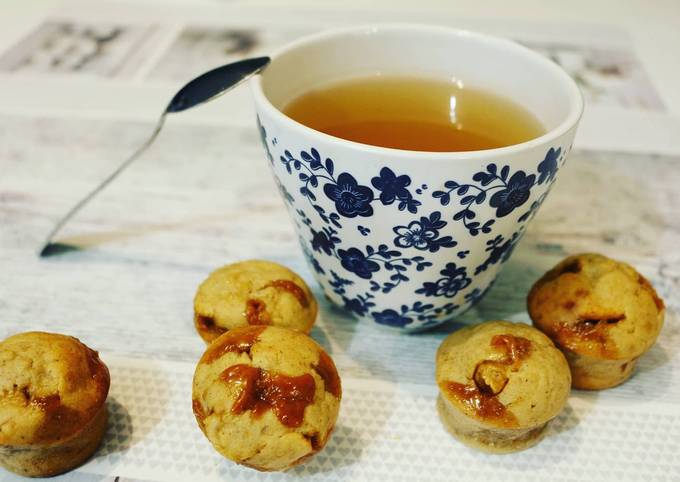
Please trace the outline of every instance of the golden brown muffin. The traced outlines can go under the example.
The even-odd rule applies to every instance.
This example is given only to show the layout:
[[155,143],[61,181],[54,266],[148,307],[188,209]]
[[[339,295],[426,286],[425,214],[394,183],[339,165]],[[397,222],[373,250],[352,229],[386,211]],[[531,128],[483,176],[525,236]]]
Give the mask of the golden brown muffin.
[[581,254],[566,258],[535,283],[528,296],[528,310],[535,326],[548,335],[565,354],[570,365],[574,387],[584,389],[602,389],[615,386],[625,381],[632,375],[637,359],[653,345],[662,327],[665,312],[664,305],[647,279],[630,266],[598,254]]
[[461,329],[448,336],[438,349],[436,360],[436,380],[440,390],[437,406],[442,421],[451,434],[467,445],[491,453],[507,453],[525,449],[539,442],[549,421],[559,414],[565,405],[569,394],[571,379],[569,368],[564,356],[544,334],[528,325],[503,321],[491,321]]
[[218,452],[237,463],[263,471],[275,471],[284,470],[300,463],[323,448],[328,440],[337,418],[341,399],[341,384],[333,361],[320,346],[305,334],[274,326],[254,326],[234,329],[220,336],[209,346],[197,365],[193,381],[193,409],[200,428]]
[[281,326],[305,333],[309,333],[316,318],[318,307],[316,300],[304,280],[287,268],[276,263],[260,260],[249,260],[228,265],[216,270],[200,285],[194,300],[194,320],[197,331],[204,340],[209,343],[226,331],[239,327],[251,325],[268,325]]
[[97,448],[106,430],[107,418],[106,400],[110,382],[108,369],[95,352],[73,337],[41,332],[27,332],[10,337],[0,343],[0,465],[21,475],[35,477],[49,476],[65,472],[83,463]]

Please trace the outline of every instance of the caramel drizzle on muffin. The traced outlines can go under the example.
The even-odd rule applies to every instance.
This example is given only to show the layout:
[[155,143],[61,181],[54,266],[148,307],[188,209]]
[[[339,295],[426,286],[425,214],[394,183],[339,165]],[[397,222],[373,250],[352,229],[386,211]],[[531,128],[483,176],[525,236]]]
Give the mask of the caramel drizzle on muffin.
[[[271,324],[271,317],[266,311],[266,304],[261,300],[251,298],[246,301],[246,307],[244,315],[249,325],[267,325]],[[283,279],[277,279],[266,284],[262,289],[265,289],[270,287],[287,292],[294,296],[303,308],[309,307],[309,301],[303,289],[292,281]]]
[[110,381],[109,369],[99,357],[99,353],[91,348],[85,346],[87,353],[86,357],[87,363],[87,367],[90,371],[93,380],[100,382],[99,384],[104,386],[107,389],[105,390],[108,394]]
[[576,351],[581,343],[585,343],[596,344],[601,355],[610,358],[616,358],[618,352],[617,348],[609,337],[608,332],[610,328],[626,318],[625,314],[613,312],[608,313],[604,312],[602,313],[588,313],[580,315],[575,323],[562,323],[557,326],[554,332],[556,339],[561,346]]
[[312,367],[324,381],[324,386],[325,390],[337,398],[340,398],[341,394],[341,388],[340,379],[338,375],[337,370],[330,356],[323,351],[320,351],[318,363]]
[[[593,295],[588,288],[593,288],[598,278],[613,268],[609,265],[606,269],[589,260],[591,254],[567,258],[545,274],[531,289],[530,300],[538,290],[542,293],[529,303],[532,320],[560,347],[580,354],[584,353],[609,359],[616,359],[621,356],[619,349],[609,332],[620,322],[626,320],[628,312],[617,304],[602,307],[602,300],[593,301],[585,299]],[[635,293],[646,292],[650,296],[660,317],[666,307],[649,281],[630,267],[626,267],[623,272],[628,279],[636,279],[638,286]],[[571,273],[577,274],[585,270],[589,276],[582,277],[575,290],[565,290],[563,295],[558,298],[550,288],[545,289],[546,283]],[[551,303],[559,302],[559,309],[551,313]],[[616,262],[609,260],[610,265]]]
[[309,301],[303,289],[293,282],[294,281],[280,279],[269,282],[264,288],[271,287],[282,290],[288,292],[296,298],[302,307],[307,308],[309,305]]
[[299,427],[303,422],[305,408],[313,402],[316,388],[314,378],[309,374],[293,377],[280,374],[275,374],[263,369],[243,364],[237,364],[226,369],[220,376],[221,380],[236,385],[238,389],[238,396],[231,408],[232,413],[241,414],[247,411],[251,411],[254,417],[260,417],[268,410],[272,410],[282,424],[288,427]]
[[192,410],[201,428],[203,428],[206,415],[203,409],[202,405],[200,401],[196,399],[192,399]]
[[638,274],[638,284],[651,295],[654,302],[656,306],[658,312],[661,312],[665,310],[665,305],[662,299],[657,295],[656,291],[648,280],[642,275]]
[[227,330],[216,325],[214,318],[207,316],[196,314],[195,318],[195,322],[201,332],[211,335],[212,339],[216,338],[222,334],[227,331]]
[[581,273],[583,269],[583,265],[581,259],[572,259],[568,258],[560,263],[552,269],[545,273],[539,281],[542,283],[546,283],[550,281],[554,280],[567,273],[576,274]]
[[257,341],[260,334],[265,330],[266,326],[255,326],[229,331],[224,334],[209,346],[202,358],[203,362],[210,364],[225,354],[230,352],[250,354],[250,350]]
[[246,302],[246,309],[244,315],[249,325],[267,325],[271,324],[271,319],[266,311],[266,305],[262,300],[248,299]]
[[490,345],[499,351],[503,352],[506,356],[501,363],[511,366],[515,370],[519,367],[521,361],[527,358],[531,349],[531,341],[523,337],[518,337],[511,335],[504,334],[494,336],[491,340]]
[[477,364],[473,373],[471,385],[450,381],[445,382],[445,389],[458,399],[466,408],[472,411],[480,418],[494,421],[497,425],[509,428],[518,427],[517,418],[497,398],[509,381],[508,371],[516,371],[531,352],[531,341],[525,338],[504,334],[494,336],[490,342],[490,346],[504,354],[503,358],[499,360],[483,360]]
[[[95,416],[101,406],[97,405],[85,410],[77,410],[64,404],[59,393],[54,393],[47,395],[37,395],[29,384],[20,387],[15,384],[14,391],[19,393],[23,400],[25,406],[38,410],[43,413],[43,419],[40,426],[36,432],[36,442],[46,442],[69,437],[78,431],[82,426]],[[100,359],[97,352],[84,345],[79,340],[72,338],[85,350],[83,352],[88,369],[89,376],[92,380],[99,399],[105,400],[108,393],[110,378],[108,368]]]
[[61,436],[67,437],[76,432],[81,424],[87,420],[87,414],[79,412],[67,406],[62,404],[60,394],[53,394],[45,396],[33,396],[28,387],[23,387],[21,391],[24,398],[27,404],[44,413],[44,418],[39,429],[36,432],[36,441],[41,442],[57,439]]
[[37,407],[41,410],[48,414],[53,414],[57,412],[61,406],[61,397],[57,394],[52,394],[52,395],[41,397],[36,397],[31,400],[31,404]]

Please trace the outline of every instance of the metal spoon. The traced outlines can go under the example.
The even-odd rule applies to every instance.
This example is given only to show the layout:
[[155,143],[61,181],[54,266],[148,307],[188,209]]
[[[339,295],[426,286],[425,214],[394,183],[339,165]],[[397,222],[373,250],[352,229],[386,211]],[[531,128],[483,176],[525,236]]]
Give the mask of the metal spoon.
[[41,258],[79,249],[75,246],[52,241],[67,222],[135,160],[144,153],[155,140],[163,127],[167,114],[178,113],[212,100],[218,97],[266,67],[270,61],[270,57],[257,57],[228,64],[207,72],[190,81],[178,91],[160,116],[156,126],[149,138],[128,158],[112,172],[97,186],[82,199],[75,204],[57,223],[48,236],[39,254]]

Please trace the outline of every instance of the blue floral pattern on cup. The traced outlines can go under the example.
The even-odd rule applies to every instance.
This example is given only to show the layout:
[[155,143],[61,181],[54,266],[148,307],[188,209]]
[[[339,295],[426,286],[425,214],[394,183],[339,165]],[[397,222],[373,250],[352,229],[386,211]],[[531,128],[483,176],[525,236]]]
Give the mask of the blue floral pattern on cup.
[[398,208],[401,212],[405,209],[412,213],[417,213],[417,208],[421,203],[413,198],[407,187],[411,184],[411,178],[406,175],[395,175],[393,171],[387,167],[383,167],[378,176],[371,179],[371,183],[380,193],[379,200],[384,205],[390,205],[398,199]]
[[[285,147],[278,155],[272,152],[275,146],[268,140],[266,127],[258,121],[262,142],[275,171],[277,184],[296,224],[305,256],[327,294],[357,316],[372,318],[376,323],[410,331],[426,328],[450,319],[479,301],[492,285],[496,270],[487,276],[489,270],[507,261],[550,189],[569,149],[551,146],[543,157],[537,160],[533,172],[525,168],[513,170],[510,163],[486,162],[467,179],[442,179],[437,187],[430,178],[417,179],[390,166],[380,166],[373,175],[345,172],[342,160],[328,158],[313,146],[295,153]],[[383,219],[386,212],[399,213],[400,223],[389,224],[378,231],[373,223],[368,229],[369,219]],[[384,306],[386,296],[395,291],[399,292],[400,304]],[[513,230],[495,228],[512,216]],[[419,281],[413,280],[414,273],[427,274],[417,276]],[[285,145],[285,139],[279,139],[279,145]],[[433,263],[435,253],[439,264]]]
[[406,226],[396,226],[392,229],[397,236],[394,240],[395,247],[406,248],[413,247],[419,250],[426,250],[431,252],[435,252],[442,248],[454,247],[458,243],[450,236],[440,236],[440,231],[448,224],[441,219],[441,212],[435,211],[428,217],[422,217],[418,220],[413,221]]
[[458,292],[464,289],[471,283],[471,279],[467,275],[467,269],[463,266],[458,266],[454,263],[448,263],[440,272],[441,278],[434,282],[425,282],[422,287],[415,290],[415,293],[422,294],[426,296],[441,296],[449,298],[453,298]]
[[327,183],[323,188],[325,195],[335,203],[335,207],[339,215],[350,218],[357,216],[369,217],[373,215],[373,209],[371,205],[373,193],[369,187],[359,185],[355,179],[348,173],[343,173],[338,176],[336,183]]

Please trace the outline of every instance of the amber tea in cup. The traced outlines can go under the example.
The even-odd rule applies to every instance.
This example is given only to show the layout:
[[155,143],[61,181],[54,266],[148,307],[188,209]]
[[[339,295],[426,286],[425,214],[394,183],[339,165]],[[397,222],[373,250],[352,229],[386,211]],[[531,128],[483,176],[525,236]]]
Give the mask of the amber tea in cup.
[[486,150],[518,144],[541,136],[547,131],[533,114],[506,97],[465,85],[459,81],[392,75],[374,75],[334,82],[306,92],[296,97],[283,107],[283,112],[293,119],[318,131],[344,139],[375,146],[417,151],[448,152]]

